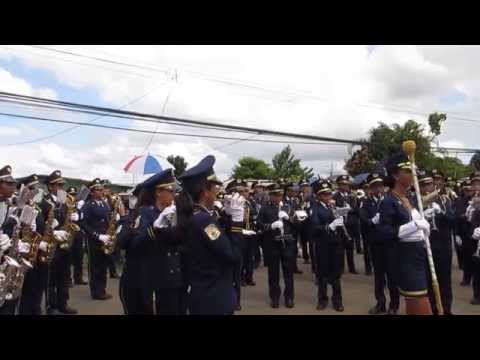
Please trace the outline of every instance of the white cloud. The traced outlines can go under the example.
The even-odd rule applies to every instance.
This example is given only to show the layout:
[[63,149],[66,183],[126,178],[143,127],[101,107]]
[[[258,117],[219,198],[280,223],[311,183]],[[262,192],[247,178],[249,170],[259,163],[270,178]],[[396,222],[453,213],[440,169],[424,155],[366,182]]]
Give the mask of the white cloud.
[[0,136],[15,136],[20,134],[21,133],[20,129],[19,129],[15,127],[0,126]]

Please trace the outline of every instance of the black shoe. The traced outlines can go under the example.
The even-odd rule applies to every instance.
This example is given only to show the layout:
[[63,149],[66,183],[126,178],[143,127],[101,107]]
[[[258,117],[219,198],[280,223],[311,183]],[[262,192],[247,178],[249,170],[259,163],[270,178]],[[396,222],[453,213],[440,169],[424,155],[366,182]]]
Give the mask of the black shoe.
[[299,269],[298,268],[294,270],[294,273],[297,274],[303,274],[303,272]]
[[304,259],[304,264],[310,264],[310,260],[308,259]]
[[470,281],[462,280],[462,283],[461,281],[460,286],[466,286],[464,287],[469,286],[470,286]]
[[48,316],[49,315],[59,315],[59,311],[58,313],[57,309],[53,308],[47,308],[46,312]]
[[96,296],[92,296],[92,299],[97,300],[107,300],[112,298],[112,295],[106,293],[101,295]]
[[344,308],[342,304],[334,304],[333,307],[335,311],[339,312],[343,312],[344,310]]
[[111,273],[110,274],[110,278],[113,279],[119,279],[120,277],[117,272],[113,272]]
[[246,285],[246,281],[242,280],[240,285],[242,286],[240,287],[245,287]]
[[316,309],[320,311],[320,310],[324,310],[327,306],[327,302],[325,301],[321,301],[323,302],[318,302],[317,305]]
[[273,299],[270,304],[271,307],[277,309],[275,308],[279,308],[279,301],[277,300],[273,301]]
[[255,286],[256,284],[257,283],[253,280],[248,280],[246,283],[246,285],[251,286]]
[[357,249],[356,253],[357,251],[357,254],[362,255],[363,253],[362,249]]
[[471,306],[472,305],[480,305],[480,299],[474,298],[470,301]]
[[377,315],[384,314],[386,313],[386,309],[384,305],[382,306],[377,304],[377,305],[372,308],[368,311],[368,314],[373,315]]
[[73,308],[68,306],[69,305],[66,305],[59,308],[58,311],[63,314],[72,315],[78,314],[78,312],[77,310]]
[[285,299],[285,306],[288,308],[292,308],[294,307],[294,303],[293,299]]
[[358,274],[358,272],[354,269],[355,270],[350,270],[349,273],[352,274]]
[[74,281],[75,285],[87,285],[88,283],[89,282],[82,280],[84,279],[78,279]]
[[397,315],[398,313],[398,309],[389,308],[388,313],[387,311],[387,315]]

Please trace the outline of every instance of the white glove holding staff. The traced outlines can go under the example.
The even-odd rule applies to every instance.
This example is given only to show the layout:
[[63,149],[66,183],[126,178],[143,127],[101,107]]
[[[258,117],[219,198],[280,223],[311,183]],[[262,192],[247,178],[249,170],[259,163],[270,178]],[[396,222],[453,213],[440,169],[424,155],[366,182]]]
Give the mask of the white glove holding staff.
[[256,234],[256,232],[252,230],[247,230],[243,229],[242,232],[243,235],[247,236],[251,236]]
[[70,219],[72,222],[76,222],[79,221],[79,214],[75,212],[71,214]]
[[285,212],[286,211],[280,210],[278,216],[280,220],[289,220],[289,215]]

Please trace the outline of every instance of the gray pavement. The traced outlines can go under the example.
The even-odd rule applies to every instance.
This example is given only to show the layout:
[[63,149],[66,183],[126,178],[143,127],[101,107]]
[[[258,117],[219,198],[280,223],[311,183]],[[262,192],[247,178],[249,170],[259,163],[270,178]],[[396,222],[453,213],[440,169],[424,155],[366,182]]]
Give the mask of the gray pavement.
[[[242,287],[242,310],[235,315],[366,315],[370,307],[374,305],[373,284],[373,276],[364,275],[362,255],[356,255],[356,263],[359,271],[359,275],[345,274],[342,278],[342,287],[345,312],[339,314],[333,310],[330,302],[328,308],[322,311],[316,311],[316,288],[313,281],[313,275],[310,270],[310,265],[303,265],[303,260],[299,259],[299,265],[304,274],[295,275],[295,306],[292,310],[287,308],[281,303],[280,309],[272,309],[269,305],[267,279],[267,269],[262,266],[256,270],[255,275],[256,286]],[[121,315],[123,312],[118,293],[118,279],[108,279],[108,291],[113,295],[112,299],[105,301],[91,300],[88,286],[76,286],[70,290],[70,305],[78,309],[80,315]],[[458,268],[455,257],[452,277],[454,298],[453,307],[453,313],[457,315],[480,315],[480,306],[469,305],[472,295],[472,288],[459,286],[461,279],[461,272]],[[402,300],[400,313],[404,313],[404,304]]]

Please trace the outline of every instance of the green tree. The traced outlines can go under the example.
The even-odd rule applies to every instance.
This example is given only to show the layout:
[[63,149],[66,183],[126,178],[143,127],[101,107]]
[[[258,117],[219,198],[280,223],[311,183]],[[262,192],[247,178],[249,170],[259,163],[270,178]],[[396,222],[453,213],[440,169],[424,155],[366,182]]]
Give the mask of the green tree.
[[390,126],[384,123],[380,122],[378,126],[370,130],[366,145],[356,152],[347,160],[344,168],[353,176],[365,172],[372,171],[377,163],[388,158],[393,153],[400,150],[404,140],[414,140],[417,146],[416,157],[417,166],[424,168],[431,169],[435,168],[440,170],[447,176],[452,176],[458,178],[466,175],[471,171],[471,167],[463,164],[459,159],[446,156],[436,156],[431,149],[431,142],[441,133],[441,125],[446,119],[446,115],[435,113],[429,116],[428,121],[430,129],[428,133],[424,126],[413,120],[409,120],[402,126],[398,124],[394,124]]
[[480,152],[476,152],[472,157],[470,161],[470,166],[474,169],[476,170],[480,170]]
[[313,175],[313,169],[311,168],[301,166],[301,159],[296,159],[289,145],[279,153],[275,155],[272,161],[273,167],[273,180],[283,179],[291,181],[298,181],[302,179],[310,179]]
[[263,160],[252,157],[242,157],[234,168],[232,174],[232,178],[243,179],[271,179],[272,177],[273,171],[270,165]]
[[174,166],[174,172],[176,177],[178,177],[182,175],[186,169],[188,165],[188,164],[182,156],[177,156],[171,155],[167,157],[167,161]]

